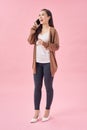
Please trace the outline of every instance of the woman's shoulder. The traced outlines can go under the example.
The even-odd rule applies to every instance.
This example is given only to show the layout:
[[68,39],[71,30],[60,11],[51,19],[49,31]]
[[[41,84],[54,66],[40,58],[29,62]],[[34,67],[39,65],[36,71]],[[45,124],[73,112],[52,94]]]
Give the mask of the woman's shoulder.
[[57,29],[55,27],[51,27],[50,25],[50,31],[53,33],[57,32]]

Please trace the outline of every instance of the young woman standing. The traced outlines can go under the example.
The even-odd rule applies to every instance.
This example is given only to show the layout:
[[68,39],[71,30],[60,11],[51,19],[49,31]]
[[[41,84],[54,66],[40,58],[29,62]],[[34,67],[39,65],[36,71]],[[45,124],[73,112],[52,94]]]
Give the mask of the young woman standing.
[[50,111],[53,98],[53,83],[54,75],[57,69],[57,63],[55,55],[55,51],[59,49],[59,39],[57,31],[54,27],[53,21],[52,14],[48,9],[42,9],[39,14],[38,18],[39,19],[35,21],[34,24],[31,29],[30,32],[28,39],[28,41],[29,43],[34,45],[33,58],[33,62],[32,66],[33,70],[34,84],[35,85],[34,90],[34,108],[35,112],[33,117],[31,121],[33,123],[38,121],[39,117],[40,110],[41,92],[43,80],[44,79],[45,86],[46,90],[46,105],[44,114],[42,118],[42,121],[47,121],[49,119],[50,115]]

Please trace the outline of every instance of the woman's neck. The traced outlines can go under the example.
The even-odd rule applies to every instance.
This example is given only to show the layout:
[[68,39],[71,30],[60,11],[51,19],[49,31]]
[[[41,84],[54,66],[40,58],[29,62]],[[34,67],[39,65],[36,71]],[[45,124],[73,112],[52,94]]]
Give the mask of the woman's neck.
[[48,24],[43,24],[42,26],[42,30],[48,30],[49,26]]
[[48,31],[50,26],[48,24],[44,24],[42,25],[42,29],[41,33],[43,34]]

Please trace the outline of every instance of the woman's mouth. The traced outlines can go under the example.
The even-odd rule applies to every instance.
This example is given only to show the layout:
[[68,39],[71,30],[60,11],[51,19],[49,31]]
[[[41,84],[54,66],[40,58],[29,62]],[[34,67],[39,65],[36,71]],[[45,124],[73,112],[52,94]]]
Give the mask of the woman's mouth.
[[41,19],[40,22],[43,22],[43,19]]

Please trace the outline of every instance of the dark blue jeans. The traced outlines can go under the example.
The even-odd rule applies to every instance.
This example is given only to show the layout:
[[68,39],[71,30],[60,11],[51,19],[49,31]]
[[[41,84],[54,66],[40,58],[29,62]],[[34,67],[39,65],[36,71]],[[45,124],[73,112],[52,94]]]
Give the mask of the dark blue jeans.
[[51,75],[50,67],[50,63],[36,63],[36,74],[34,74],[34,86],[35,84],[34,93],[34,104],[35,110],[39,110],[40,108],[41,94],[43,93],[41,91],[43,83],[43,79],[44,79],[44,83],[46,88],[46,109],[50,109],[53,97],[53,77]]

